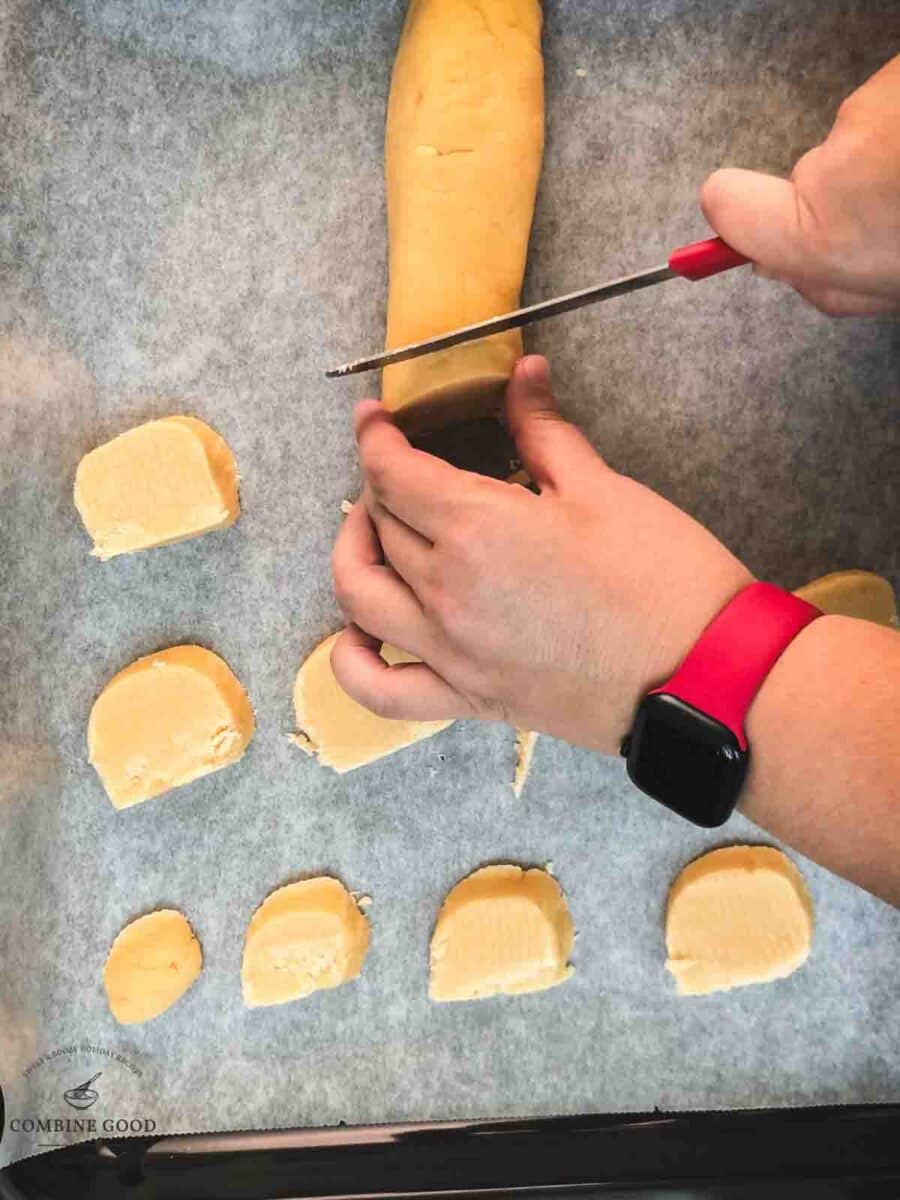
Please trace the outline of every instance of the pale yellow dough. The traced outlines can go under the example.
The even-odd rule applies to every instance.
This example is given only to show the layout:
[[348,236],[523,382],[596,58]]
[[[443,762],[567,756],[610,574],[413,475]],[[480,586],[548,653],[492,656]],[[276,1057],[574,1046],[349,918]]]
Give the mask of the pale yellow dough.
[[241,757],[254,732],[254,715],[245,691],[224,661],[214,653],[195,645],[179,645],[139,659],[112,677],[93,705],[88,726],[89,760],[98,772],[113,806],[119,810],[149,799],[235,762]]
[[[390,279],[386,347],[414,342],[518,307],[543,147],[543,64],[540,45],[542,17],[540,0],[411,0],[393,72],[385,140]],[[385,369],[381,399],[411,434],[488,412],[498,406],[514,363],[523,352],[520,332],[512,331]]]
[[447,896],[439,914],[431,941],[430,999],[441,1002],[483,999],[499,994],[516,994],[540,991],[564,982],[573,973],[568,961],[574,941],[574,927],[561,888],[548,872],[535,868],[525,870],[512,864],[483,867],[456,885]]
[[221,436],[199,419],[185,416],[171,416],[142,424],[87,453],[78,465],[74,488],[74,501],[85,527],[94,540],[93,555],[103,560],[122,554],[176,542],[231,525],[239,515],[236,465],[230,448]]
[[142,916],[125,927],[115,939],[106,962],[103,979],[110,1010],[120,1024],[137,1024],[153,1019],[169,1009],[191,986],[200,974],[202,967],[201,948],[186,918],[178,911],[165,909]]
[[[361,706],[341,689],[331,669],[331,650],[339,634],[334,634],[321,643],[303,663],[297,676],[294,689],[294,704],[298,731],[295,741],[305,752],[316,756],[319,762],[341,773],[366,765],[426,738],[448,727],[453,721],[422,722],[391,720],[378,716]],[[386,644],[380,654],[390,664],[416,661],[413,657]]]
[[688,865],[678,876],[670,892],[666,922],[667,969],[674,975],[679,995],[699,995],[778,979],[791,974],[808,959],[813,931],[812,904],[802,876],[789,859],[777,849],[757,846],[737,846],[714,850]]
[[303,998],[318,990],[334,988],[360,975],[369,946],[370,928],[355,899],[337,879],[320,877],[287,885],[272,893],[254,914],[247,931],[242,966],[242,985],[245,1004],[249,1007],[276,1005]]
[[846,570],[823,576],[798,589],[795,594],[829,614],[837,614],[864,619],[887,626],[895,625],[897,621],[896,598],[891,584],[885,579],[871,572],[859,570]]

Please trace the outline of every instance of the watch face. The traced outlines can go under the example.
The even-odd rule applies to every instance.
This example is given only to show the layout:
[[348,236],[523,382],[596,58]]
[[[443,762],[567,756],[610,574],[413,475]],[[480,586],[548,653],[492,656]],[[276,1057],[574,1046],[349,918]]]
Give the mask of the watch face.
[[749,754],[741,749],[735,736],[727,727],[672,695],[657,693],[645,697],[639,709],[627,746],[627,771],[635,785],[674,811],[701,826],[714,827],[723,824],[732,812],[745,777]]

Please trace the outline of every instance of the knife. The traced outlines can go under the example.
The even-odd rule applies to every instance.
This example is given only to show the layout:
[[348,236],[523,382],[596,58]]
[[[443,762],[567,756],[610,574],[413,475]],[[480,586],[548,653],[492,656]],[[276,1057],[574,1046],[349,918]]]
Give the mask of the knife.
[[517,328],[678,277],[695,281],[747,264],[748,259],[719,238],[713,238],[685,245],[673,251],[666,264],[535,304],[436,336],[421,342],[392,349],[324,371],[327,378],[339,378],[381,368]]

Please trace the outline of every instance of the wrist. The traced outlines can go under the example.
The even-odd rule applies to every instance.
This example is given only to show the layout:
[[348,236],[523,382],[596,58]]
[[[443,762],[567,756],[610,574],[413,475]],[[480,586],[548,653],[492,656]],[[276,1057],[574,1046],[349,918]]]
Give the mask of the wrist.
[[[765,679],[748,712],[746,724],[748,738],[753,746],[752,766],[738,806],[752,819],[769,827],[772,823],[767,813],[768,795],[777,796],[781,789],[780,782],[783,771],[796,769],[798,756],[803,763],[807,759],[798,743],[798,735],[816,723],[814,709],[822,703],[820,679],[829,675],[835,644],[840,647],[847,628],[856,629],[859,623],[848,617],[826,614],[802,630],[785,650]],[[830,693],[824,703],[831,705]]]
[[818,608],[770,583],[756,582],[742,588],[707,625],[673,674],[645,696],[637,712],[633,726],[622,747],[630,779],[645,793],[698,825],[713,827],[723,824],[731,815],[745,783],[751,754],[747,726],[748,714],[772,670],[798,636],[823,615]]
[[630,687],[626,709],[622,714],[620,743],[630,729],[637,709],[644,697],[671,677],[712,620],[742,590],[755,581],[752,573],[723,547],[720,561],[710,564],[691,579],[684,579],[675,599],[670,589],[665,598],[661,593],[655,609],[656,615],[650,626],[652,630],[637,661],[635,677]]
[[900,636],[895,629],[843,615],[823,615],[799,634],[772,669],[748,714],[747,729],[752,748],[750,766],[739,806],[744,815],[798,851],[900,907],[900,725]]

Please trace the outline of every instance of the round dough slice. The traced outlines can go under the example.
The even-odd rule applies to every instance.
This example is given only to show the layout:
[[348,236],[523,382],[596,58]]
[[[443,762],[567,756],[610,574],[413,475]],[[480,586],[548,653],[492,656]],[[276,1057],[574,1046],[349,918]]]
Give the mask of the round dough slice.
[[782,978],[792,973],[808,959],[813,930],[812,904],[802,876],[790,860],[778,849],[758,846],[736,846],[716,850],[690,863],[678,876],[670,892],[666,919],[667,969],[673,974],[680,995],[699,995]]
[[896,598],[891,584],[884,578],[874,573],[860,570],[846,570],[823,576],[798,589],[796,595],[819,608],[825,613],[849,616],[864,619],[888,626],[897,624]]
[[480,869],[456,885],[447,896],[439,914],[431,942],[430,999],[440,1002],[482,999],[499,994],[519,994],[543,990],[564,982],[574,971],[568,963],[574,940],[574,926],[563,894],[556,880],[546,871],[535,868],[526,870],[514,865],[495,865]]
[[287,885],[277,890],[266,899],[251,919],[246,935],[242,968],[243,1000],[248,1007],[277,1005],[303,998],[319,990],[334,988],[360,975],[369,946],[370,928],[355,899],[338,880],[328,877],[319,877]]
[[221,657],[197,645],[180,645],[139,659],[113,677],[95,701],[88,724],[89,761],[96,768],[113,806],[119,810],[144,801],[236,762],[243,754],[255,730],[254,715],[244,689]]
[[171,416],[141,424],[84,455],[76,472],[73,500],[86,528],[95,542],[92,554],[102,560],[148,548],[166,545],[232,525],[239,515],[237,472],[233,454],[224,439],[202,420],[186,416]]
[[202,952],[198,941],[185,917],[176,910],[164,909],[142,916],[124,927],[113,943],[104,970],[103,979],[110,1010],[120,1024],[139,1024],[155,1018],[170,1008],[194,983],[202,970]]
[[[453,724],[451,720],[431,722],[392,720],[378,716],[357,703],[340,688],[331,668],[331,651],[339,632],[324,640],[302,664],[295,683],[293,699],[299,732],[293,740],[307,753],[316,756],[319,762],[341,773],[366,765],[433,735]],[[389,664],[417,661],[414,657],[385,644],[380,653]]]

